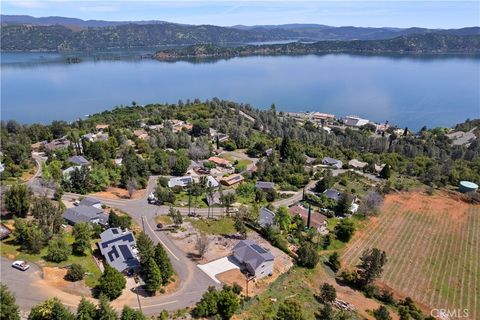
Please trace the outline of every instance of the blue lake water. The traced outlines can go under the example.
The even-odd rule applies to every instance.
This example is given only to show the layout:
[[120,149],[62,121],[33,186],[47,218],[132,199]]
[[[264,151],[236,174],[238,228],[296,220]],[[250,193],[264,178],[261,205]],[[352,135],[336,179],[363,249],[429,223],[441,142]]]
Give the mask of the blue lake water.
[[65,64],[63,55],[43,53],[2,53],[1,82],[1,119],[13,119],[25,123],[41,122],[46,123],[56,119],[70,120],[134,101],[139,104],[170,102],[198,98],[203,100],[215,97],[246,103],[264,109],[275,103],[279,111],[319,111],[338,115],[357,115],[380,122],[386,121],[418,130],[422,126],[450,126],[466,119],[480,117],[480,57],[459,56],[365,56],[344,54],[316,56],[247,57],[197,63],[183,61],[165,62],[142,60],[97,61],[90,59],[78,64]]

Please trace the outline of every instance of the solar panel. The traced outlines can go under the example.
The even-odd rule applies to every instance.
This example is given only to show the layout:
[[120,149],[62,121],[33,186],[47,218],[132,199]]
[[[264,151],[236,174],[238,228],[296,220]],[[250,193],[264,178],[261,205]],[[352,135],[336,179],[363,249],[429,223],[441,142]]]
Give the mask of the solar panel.
[[120,233],[118,231],[118,229],[112,229],[112,233],[116,234]]
[[258,245],[256,244],[252,244],[251,247],[255,249],[258,253],[262,254],[267,253],[267,251]]
[[119,245],[119,248],[122,254],[126,260],[133,259],[134,257],[129,249],[127,245]]

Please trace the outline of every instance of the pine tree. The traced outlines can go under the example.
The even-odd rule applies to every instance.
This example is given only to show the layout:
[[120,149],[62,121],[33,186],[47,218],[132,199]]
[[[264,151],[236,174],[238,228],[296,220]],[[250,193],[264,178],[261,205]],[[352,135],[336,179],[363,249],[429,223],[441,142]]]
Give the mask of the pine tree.
[[117,320],[117,315],[115,311],[110,304],[109,299],[106,295],[101,295],[99,299],[99,303],[98,308],[96,315],[96,319],[99,320]]
[[142,312],[138,310],[134,310],[131,308],[127,306],[124,306],[120,318],[120,320],[147,320],[147,318]]
[[95,320],[96,318],[96,308],[94,304],[86,299],[87,298],[83,297],[82,298],[77,308],[76,316],[76,320]]
[[143,267],[154,255],[155,247],[154,249],[154,244],[150,238],[143,232],[140,232],[137,238],[137,242],[136,242],[140,257],[140,261]]
[[379,175],[381,178],[385,179],[389,179],[391,175],[391,169],[389,164],[386,164],[382,169]]
[[155,253],[154,258],[156,263],[160,270],[162,277],[162,285],[165,285],[169,283],[170,279],[173,275],[174,273],[172,265],[170,260],[162,244],[158,243],[155,248]]
[[112,300],[120,296],[122,292],[126,285],[126,280],[124,276],[118,271],[106,263],[104,272],[100,279],[98,286],[96,288],[99,294],[102,295],[102,294]]
[[145,288],[148,293],[154,296],[156,292],[160,287],[162,283],[162,276],[160,270],[155,261],[153,258],[149,258],[151,259],[148,261],[144,270],[145,276]]
[[0,319],[20,320],[20,316],[19,312],[20,310],[16,302],[15,296],[9,292],[7,287],[3,284],[0,284]]

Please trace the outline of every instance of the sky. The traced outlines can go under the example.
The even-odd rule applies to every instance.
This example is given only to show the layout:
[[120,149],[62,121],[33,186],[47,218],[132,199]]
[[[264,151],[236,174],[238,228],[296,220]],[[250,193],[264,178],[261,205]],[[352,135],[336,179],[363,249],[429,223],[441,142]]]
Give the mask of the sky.
[[1,14],[23,14],[37,17],[56,16],[115,21],[136,20],[159,20],[189,24],[210,24],[223,26],[279,24],[296,23],[312,23],[336,26],[392,27],[458,28],[480,25],[480,1],[376,1],[342,0],[326,1],[230,1],[176,0],[178,1],[144,0],[137,1],[127,0],[100,1],[96,0],[77,1],[73,0],[1,0]]

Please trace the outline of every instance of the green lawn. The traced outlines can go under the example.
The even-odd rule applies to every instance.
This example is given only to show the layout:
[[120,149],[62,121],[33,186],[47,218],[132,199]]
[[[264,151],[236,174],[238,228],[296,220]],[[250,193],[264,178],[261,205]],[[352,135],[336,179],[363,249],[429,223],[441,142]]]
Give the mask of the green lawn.
[[211,234],[215,235],[230,234],[236,233],[234,225],[234,219],[227,217],[218,220],[210,219],[196,219],[186,218],[192,225],[195,228],[204,234]]
[[[91,252],[89,252],[82,256],[78,255],[70,255],[67,261],[64,261],[60,263],[47,262],[44,257],[47,253],[47,247],[43,248],[39,254],[32,254],[21,251],[20,246],[16,244],[13,237],[11,237],[0,242],[0,247],[1,255],[5,256],[10,259],[25,260],[29,262],[34,263],[42,267],[61,267],[68,266],[74,263],[82,265],[88,274],[85,278],[86,285],[93,288],[98,282],[98,280],[101,275],[100,269],[96,265]],[[73,243],[73,237],[69,232],[65,236],[69,244]]]
[[[188,207],[189,196],[187,192],[183,191],[175,194],[176,198],[174,206],[179,207]],[[207,208],[208,206],[204,200],[205,199],[205,195],[203,192],[203,194],[197,197],[193,196],[191,198],[191,207],[194,208],[194,207],[201,208]]]

